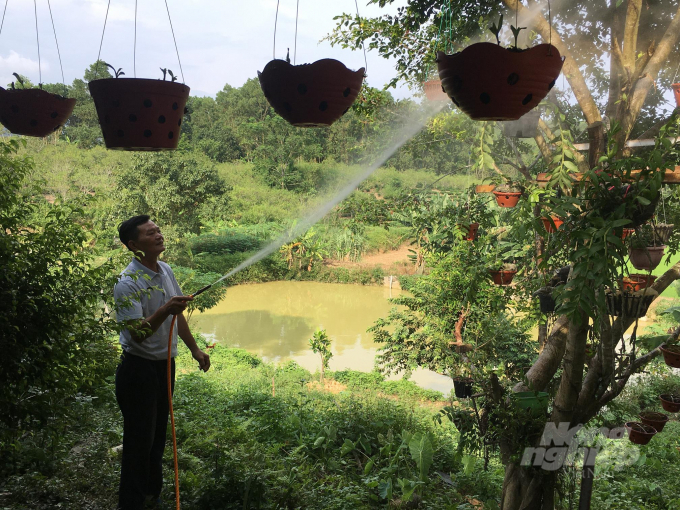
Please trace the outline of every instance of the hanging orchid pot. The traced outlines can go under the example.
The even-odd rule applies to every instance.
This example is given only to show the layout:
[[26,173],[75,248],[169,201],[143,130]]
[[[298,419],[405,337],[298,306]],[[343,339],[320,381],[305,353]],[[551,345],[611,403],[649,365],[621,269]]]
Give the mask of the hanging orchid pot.
[[488,270],[489,274],[492,276],[493,282],[497,285],[503,286],[511,284],[517,272],[516,268],[511,268],[512,265],[507,265],[509,266],[499,270]]
[[675,413],[680,412],[680,395],[668,394],[663,394],[659,396],[661,403],[663,409],[668,412]]
[[[174,150],[178,147],[183,119],[189,94],[190,88],[183,83],[176,82],[177,78],[171,70],[161,67],[162,79],[145,79],[136,77],[136,65],[133,69],[134,78],[122,78],[125,73],[100,60],[102,44],[97,58],[95,72],[95,79],[89,82],[88,87],[95,104],[96,111],[106,147],[113,150],[138,151],[163,151]],[[101,63],[113,70],[116,77],[96,79],[97,74],[106,70],[100,64]],[[175,40],[175,46],[179,68],[183,79],[182,65]],[[174,32],[168,8],[167,13],[174,41]],[[136,62],[136,44],[134,50],[134,62]],[[135,27],[137,22],[135,9]],[[102,33],[102,43],[105,37]],[[106,27],[105,18],[104,31]]]
[[650,411],[640,413],[640,421],[644,424],[653,427],[658,433],[662,432],[665,426],[669,420],[669,416],[665,414],[656,412],[648,412]]
[[554,233],[563,225],[564,221],[556,216],[552,216],[548,218],[546,217],[541,218],[542,222],[547,233]]
[[629,434],[629,439],[633,444],[644,445],[648,444],[657,431],[654,427],[638,422],[626,422],[625,427]]
[[608,292],[604,295],[609,315],[618,317],[621,316],[631,318],[637,318],[645,316],[651,304],[658,295],[657,292],[651,289],[644,289],[646,290],[631,293],[627,292]]
[[657,277],[652,275],[642,274],[632,274],[628,277],[624,277],[621,281],[621,287],[624,292],[636,292],[646,288],[653,284]]
[[653,240],[655,245],[665,245],[669,241],[674,229],[674,224],[658,223],[652,226],[652,230]]
[[473,380],[470,378],[466,378],[458,377],[453,380],[454,387],[454,391],[457,398],[468,398],[472,397],[473,391],[472,393]]
[[457,225],[459,229],[463,232],[463,240],[468,241],[473,241],[477,239],[478,233],[479,223],[473,222],[474,223],[464,224],[462,223]]
[[0,122],[13,134],[37,137],[44,137],[60,130],[70,116],[76,104],[76,99],[68,98],[39,89],[11,89],[7,90],[0,87]]
[[534,138],[536,135],[541,114],[540,109],[535,109],[523,115],[517,120],[511,121],[507,121],[503,123],[504,134],[506,137],[517,138]]
[[675,368],[680,368],[680,346],[676,345],[672,345],[670,346],[660,347],[660,351],[662,352],[664,359],[665,363],[669,366]]
[[322,59],[311,64],[293,65],[283,60],[276,59],[269,62],[258,75],[261,87],[267,100],[277,113],[292,125],[299,127],[314,127],[329,126],[347,112],[358,96],[364,78],[365,68],[354,71],[349,70],[345,65],[335,59]]
[[506,208],[514,208],[517,204],[522,194],[521,192],[517,192],[509,191],[508,192],[502,191],[492,191],[496,199],[498,206]]
[[160,151],[176,149],[179,142],[181,126],[190,89],[186,85],[170,81],[133,78],[109,78],[94,80],[88,84],[94,102],[107,149],[134,151]]
[[444,89],[455,105],[474,120],[517,120],[537,106],[554,85],[563,65],[563,61],[558,50],[550,44],[542,44],[526,50],[507,49],[495,44],[485,42],[472,45],[460,52],[450,56],[438,51],[437,58],[439,73]]
[[631,235],[635,233],[635,229],[633,228],[624,228],[623,227],[621,236],[620,236],[622,241],[624,240]]
[[[35,88],[27,88],[23,78],[17,73],[12,73],[16,78],[8,89],[0,88],[0,123],[9,131],[14,134],[35,137],[45,137],[51,134],[59,132],[69,118],[76,104],[76,100],[43,90],[39,37],[37,32],[38,26],[38,12],[36,7],[35,13],[39,79],[39,85]],[[59,62],[63,82],[63,69],[60,58]],[[58,50],[57,34],[55,29],[54,35]],[[0,25],[0,32],[4,23],[4,14]],[[49,12],[54,27],[51,8]],[[67,88],[64,82],[64,89],[66,92]]]
[[423,82],[423,90],[427,100],[435,102],[440,101],[448,101],[448,97],[442,86],[441,79],[433,79]]
[[644,248],[629,248],[630,261],[635,268],[639,270],[654,270],[660,263],[664,254],[666,246],[648,246]]
[[543,287],[533,294],[539,298],[539,305],[541,313],[546,314],[555,312],[556,306],[556,302],[552,294],[553,292],[553,287]]
[[672,88],[674,95],[677,107],[680,107],[680,83],[674,83],[673,85],[672,83]]

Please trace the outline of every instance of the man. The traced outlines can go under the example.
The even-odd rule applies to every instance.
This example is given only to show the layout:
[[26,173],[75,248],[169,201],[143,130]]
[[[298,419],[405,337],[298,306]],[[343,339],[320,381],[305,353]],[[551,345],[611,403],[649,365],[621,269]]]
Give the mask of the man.
[[123,353],[116,374],[116,395],[124,420],[123,448],[118,508],[122,510],[135,510],[144,508],[145,500],[159,502],[162,485],[162,462],[169,411],[167,391],[167,347],[173,315],[177,315],[176,325],[173,331],[171,373],[172,389],[174,390],[175,369],[174,358],[177,354],[177,334],[183,340],[203,371],[210,369],[210,357],[198,348],[182,312],[193,298],[183,295],[169,265],[157,259],[165,249],[164,240],[159,227],[145,214],[128,219],[119,226],[120,241],[136,256],[123,272],[114,289],[118,321],[126,325],[119,335]]

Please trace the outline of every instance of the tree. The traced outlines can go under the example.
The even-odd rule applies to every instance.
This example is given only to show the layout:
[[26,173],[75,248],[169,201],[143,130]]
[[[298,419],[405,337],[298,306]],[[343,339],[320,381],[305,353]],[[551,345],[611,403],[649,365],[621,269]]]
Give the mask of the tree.
[[333,355],[330,349],[331,341],[326,332],[325,329],[321,329],[314,332],[313,336],[309,340],[310,347],[315,354],[319,354],[321,361],[321,366],[320,381],[323,386],[324,380],[325,369],[329,367],[329,362]]
[[[571,89],[550,97],[552,114],[542,121],[535,141],[552,176],[550,188],[541,192],[535,185],[535,169],[528,168],[523,155],[514,149],[514,166],[523,177],[533,205],[533,221],[551,212],[570,220],[553,240],[537,232],[532,261],[524,261],[522,271],[546,282],[558,261],[568,262],[569,281],[555,281],[561,313],[551,331],[542,329],[541,352],[521,382],[503,383],[492,376],[485,383],[487,398],[497,408],[508,408],[504,389],[541,391],[556,386],[552,415],[547,421],[571,426],[590,421],[606,404],[618,396],[630,378],[660,354],[657,346],[632,345],[618,358],[612,354],[624,332],[636,321],[628,317],[610,319],[605,303],[605,288],[616,289],[627,251],[619,236],[624,225],[634,225],[636,214],[659,197],[663,173],[678,162],[678,153],[665,138],[678,133],[678,119],[658,107],[662,100],[658,84],[668,85],[677,65],[680,33],[680,9],[670,1],[643,7],[641,0],[610,1],[593,4],[568,2],[552,15],[552,27],[536,2],[529,0],[526,6],[515,0],[449,3],[454,23],[449,35],[455,48],[461,47],[507,7],[513,19],[516,10],[520,26],[529,26],[527,33],[555,45],[565,58],[563,73]],[[424,78],[436,45],[436,27],[443,14],[440,1],[412,0],[394,16],[365,19],[345,14],[339,17],[337,28],[330,38],[333,43],[356,48],[366,41],[384,57],[396,57],[399,76],[414,85]],[[500,440],[501,458],[506,467],[502,504],[504,510],[554,508],[557,473],[523,468],[513,459],[522,446],[505,438]],[[632,136],[653,136],[660,132],[656,147],[636,156],[625,144]],[[675,265],[657,280],[651,289],[659,293],[680,277],[680,264]],[[590,144],[588,159],[574,150],[573,141],[583,135]],[[588,341],[594,342],[595,356],[589,360],[585,354]],[[574,183],[571,176],[576,170],[586,173],[580,183]],[[676,343],[680,329],[660,341]],[[424,350],[432,346],[417,342],[410,348]],[[371,0],[384,7],[389,0]],[[523,221],[519,211],[512,221]],[[493,144],[496,156],[502,144]],[[636,178],[630,171],[643,170]],[[588,497],[587,482],[582,493]]]

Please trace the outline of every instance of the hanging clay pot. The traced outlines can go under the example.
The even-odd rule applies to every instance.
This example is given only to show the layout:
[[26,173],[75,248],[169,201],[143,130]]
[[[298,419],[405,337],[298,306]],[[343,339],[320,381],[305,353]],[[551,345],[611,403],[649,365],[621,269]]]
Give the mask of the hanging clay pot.
[[190,89],[187,85],[169,81],[133,78],[110,78],[89,81],[89,89],[94,101],[107,149],[135,151],[152,151],[173,150],[177,148],[180,136],[181,126]]
[[659,265],[663,257],[666,246],[649,246],[645,248],[629,248],[630,261],[635,268],[639,270],[653,270]]
[[507,49],[495,44],[484,42],[471,45],[460,52],[452,55],[447,55],[442,52],[437,53],[438,68],[443,88],[454,103],[465,113],[475,120],[516,120],[537,106],[554,85],[564,62],[555,46],[547,44],[541,44],[526,50]]
[[448,97],[446,93],[442,87],[441,80],[437,79],[434,79],[423,82],[423,90],[426,97],[428,101],[448,101]]
[[608,292],[604,295],[609,315],[614,316],[622,316],[630,318],[637,318],[645,316],[650,305],[659,294],[650,288],[645,290],[631,293],[627,292]]
[[631,274],[630,276],[622,279],[621,282],[622,290],[625,292],[636,292],[648,287],[653,284],[657,277],[652,275],[642,274]]
[[475,223],[463,224],[457,224],[458,228],[462,231],[464,235],[463,240],[468,241],[473,241],[477,239],[477,234],[479,226],[479,223],[473,222]]
[[361,68],[357,71],[352,71],[339,61],[332,59],[323,59],[310,64],[292,65],[283,60],[276,59],[269,62],[258,75],[263,92],[270,104],[278,114],[291,124],[298,127],[312,127],[329,126],[347,112],[358,96],[363,82],[365,69]]
[[503,286],[508,285],[512,282],[514,277],[517,272],[516,270],[489,270],[489,273],[492,277],[495,284]]
[[622,242],[624,240],[631,235],[635,233],[635,229],[633,228],[623,228],[622,231],[621,238]]
[[0,87],[0,123],[14,134],[37,137],[45,137],[59,130],[66,122],[70,116],[76,103],[76,99],[68,98],[39,89],[25,89],[7,90]]
[[657,431],[654,427],[638,422],[626,422],[625,427],[629,434],[629,439],[633,444],[644,445],[648,444]]
[[541,114],[540,109],[535,109],[525,114],[517,120],[511,121],[507,121],[503,123],[504,134],[506,137],[517,138],[533,138],[536,134]]
[[672,87],[677,107],[680,107],[680,83],[675,83],[671,85],[673,86]]
[[660,351],[662,352],[664,359],[665,363],[669,366],[675,368],[680,368],[680,346],[676,345],[672,345],[670,346],[660,347]]
[[522,194],[521,192],[512,192],[492,191],[496,199],[498,206],[508,208],[512,208],[516,206]]
[[545,217],[541,218],[545,229],[547,233],[554,233],[560,228],[564,221],[556,216],[552,216],[549,218]]
[[492,184],[488,185],[476,185],[475,188],[475,192],[479,194],[484,193],[492,193],[496,186]]
[[534,296],[538,296],[539,300],[539,304],[541,313],[546,314],[553,313],[556,308],[556,302],[552,295],[553,289],[552,287],[543,287],[534,293]]
[[472,397],[473,392],[472,391],[473,380],[470,378],[464,378],[458,377],[453,379],[454,387],[454,391],[457,398],[468,398]]
[[669,416],[665,414],[656,412],[643,412],[639,414],[642,424],[648,425],[656,429],[657,433],[662,432],[665,426],[669,420]]
[[669,240],[673,232],[674,228],[674,224],[662,224],[660,223],[652,226],[652,232],[653,240],[655,245],[665,245]]
[[659,396],[661,403],[663,409],[668,412],[675,413],[680,412],[680,395],[664,394]]

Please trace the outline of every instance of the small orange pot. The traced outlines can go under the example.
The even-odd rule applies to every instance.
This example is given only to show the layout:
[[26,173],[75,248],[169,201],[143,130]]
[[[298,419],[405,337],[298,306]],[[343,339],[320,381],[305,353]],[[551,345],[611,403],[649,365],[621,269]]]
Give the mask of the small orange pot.
[[492,191],[496,199],[497,203],[500,207],[511,208],[516,206],[522,194],[521,192],[508,192]]
[[467,226],[463,224],[458,224],[458,228],[464,232],[465,234],[464,240],[469,241],[473,241],[477,239],[477,232],[479,227],[479,223],[471,223]]
[[635,231],[635,229],[631,228],[624,228],[622,232],[621,238],[622,242],[624,240],[629,236],[632,235]]
[[657,277],[652,275],[640,274],[631,274],[630,276],[622,279],[621,282],[622,290],[632,292],[636,292],[652,285]]
[[514,277],[517,272],[516,270],[489,270],[489,273],[492,277],[495,284],[503,286],[508,285],[512,282]]
[[[553,233],[557,231],[561,226],[563,224],[563,220],[562,220],[556,216],[552,216],[549,218],[541,218],[545,229],[547,233]],[[552,226],[554,222],[554,227]],[[551,220],[552,218],[552,224]]]
[[476,185],[475,188],[475,192],[479,194],[484,193],[489,193],[493,192],[496,186],[492,184],[488,185]]
[[449,98],[444,90],[440,79],[434,79],[423,82],[423,90],[428,101],[448,101]]

